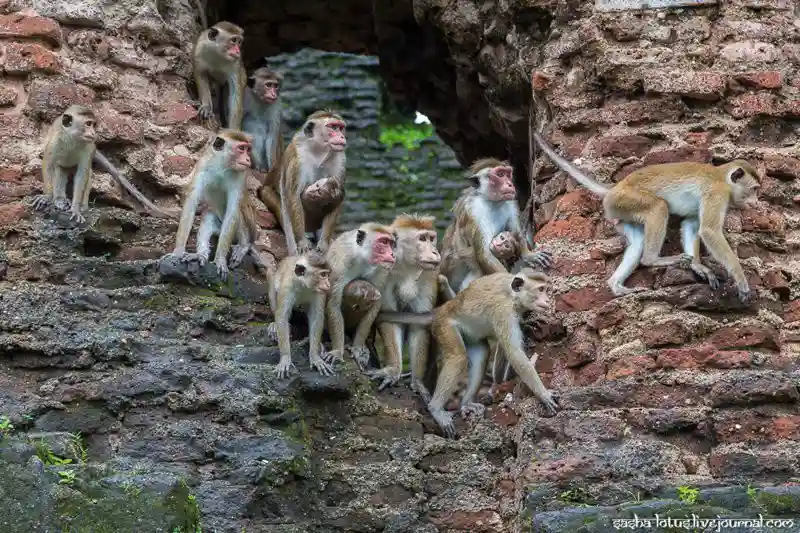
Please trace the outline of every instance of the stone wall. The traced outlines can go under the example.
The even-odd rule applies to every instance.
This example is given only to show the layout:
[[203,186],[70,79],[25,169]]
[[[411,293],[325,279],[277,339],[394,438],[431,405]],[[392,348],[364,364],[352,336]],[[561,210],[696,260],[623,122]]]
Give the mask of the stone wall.
[[[411,149],[398,144],[387,146],[379,141],[382,124],[386,123],[387,115],[394,114],[382,88],[377,57],[325,52],[305,49],[298,52],[266,58],[270,65],[285,75],[282,92],[284,104],[285,140],[287,144],[308,115],[317,109],[334,108],[348,121],[347,178],[346,199],[339,228],[343,230],[366,221],[378,220],[389,223],[400,212],[425,212],[436,216],[439,229],[443,231],[451,218],[450,208],[464,186],[461,168],[452,151],[435,134]],[[414,120],[413,113],[406,121],[410,123]]]

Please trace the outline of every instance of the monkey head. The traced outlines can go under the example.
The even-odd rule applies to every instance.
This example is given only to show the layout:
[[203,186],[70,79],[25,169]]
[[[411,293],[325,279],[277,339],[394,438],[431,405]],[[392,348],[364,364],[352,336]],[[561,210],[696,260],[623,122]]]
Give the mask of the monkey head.
[[726,180],[731,187],[731,202],[738,207],[759,208],[758,193],[760,185],[757,179],[757,172],[750,164],[742,160],[737,160],[727,165],[730,167],[726,175]]
[[299,258],[295,264],[294,273],[299,283],[307,289],[320,294],[327,294],[330,290],[330,268],[323,254],[316,251],[310,251]]
[[212,150],[224,158],[224,166],[238,172],[243,172],[251,168],[251,159],[250,154],[252,143],[252,137],[242,132],[234,130],[223,129],[219,131],[212,141],[211,146]]
[[441,263],[441,256],[437,248],[437,236],[434,226],[435,217],[429,216],[424,216],[404,214],[397,217],[392,225],[397,234],[397,261],[404,267],[412,269],[435,270]]
[[361,249],[361,253],[367,258],[369,263],[375,265],[390,268],[394,266],[396,259],[394,251],[396,247],[397,236],[393,229],[379,224],[367,223],[360,226],[356,233],[356,245]]
[[470,168],[470,180],[474,188],[482,195],[492,202],[497,202],[513,200],[516,198],[516,188],[513,181],[513,168],[506,162],[502,162],[491,158],[476,161]]
[[216,24],[207,30],[206,35],[208,40],[216,44],[222,56],[232,61],[240,60],[241,56],[241,46],[243,42],[243,28],[229,22],[224,21]]
[[68,136],[72,138],[87,143],[95,142],[96,134],[95,129],[96,121],[94,113],[88,108],[80,105],[72,105],[61,115],[60,120],[61,126]]
[[263,103],[272,104],[278,100],[280,93],[280,86],[283,79],[282,75],[265,67],[259,67],[247,81],[248,86]]
[[346,124],[340,115],[334,113],[329,111],[317,111],[308,117],[302,129],[306,137],[321,149],[330,150],[336,152],[344,151],[347,143],[345,134]]
[[514,303],[514,307],[520,312],[531,311],[538,313],[545,313],[549,311],[551,307],[551,299],[548,293],[549,279],[545,274],[526,268],[513,277],[510,284],[512,298]]
[[510,231],[504,231],[497,234],[491,241],[491,249],[494,256],[501,260],[510,260],[514,259],[519,255],[521,247],[520,240],[516,234]]

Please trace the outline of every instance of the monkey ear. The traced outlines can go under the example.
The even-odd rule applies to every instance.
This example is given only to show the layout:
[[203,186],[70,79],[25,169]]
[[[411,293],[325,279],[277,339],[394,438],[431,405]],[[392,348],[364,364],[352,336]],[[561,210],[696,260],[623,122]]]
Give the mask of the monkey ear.
[[476,189],[480,189],[480,178],[476,176],[470,176],[469,178],[470,186]]
[[294,271],[297,276],[302,276],[304,275],[306,271],[306,267],[304,265],[300,264],[296,264]]
[[248,77],[246,83],[247,87],[248,87],[252,89],[254,87],[255,83],[255,78],[253,77]]
[[65,113],[62,117],[62,125],[65,127],[69,127],[72,123],[74,118],[70,115]]
[[366,234],[363,230],[357,230],[356,242],[359,246],[363,245],[363,244]]
[[308,137],[312,137],[313,136],[313,132],[315,125],[313,121],[309,121],[305,126],[303,129],[304,134]]
[[735,169],[730,173],[730,178],[732,183],[736,183],[739,180],[745,175],[745,171],[741,168],[740,167]]
[[207,35],[209,40],[215,40],[215,39],[219,33],[218,29],[211,27],[208,31]]
[[511,287],[514,292],[518,292],[524,284],[524,279],[520,277],[514,277],[511,283]]
[[212,145],[214,150],[219,151],[223,148],[225,144],[225,140],[221,137],[217,136],[214,140]]

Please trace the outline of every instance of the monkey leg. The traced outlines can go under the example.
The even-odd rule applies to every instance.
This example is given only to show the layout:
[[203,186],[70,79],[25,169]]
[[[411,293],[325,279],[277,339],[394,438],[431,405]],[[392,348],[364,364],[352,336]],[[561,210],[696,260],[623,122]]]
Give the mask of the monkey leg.
[[428,408],[432,416],[442,430],[445,436],[449,438],[455,438],[455,430],[452,414],[445,410],[446,404],[458,386],[460,376],[462,376],[467,366],[467,354],[465,345],[455,323],[449,319],[435,320],[431,326],[432,335],[436,338],[441,351],[440,356],[440,369],[433,395],[431,400],[428,404]]
[[644,247],[641,260],[641,264],[645,266],[656,267],[670,266],[684,261],[688,258],[683,254],[664,257],[660,257],[660,253],[666,236],[667,224],[669,216],[669,209],[666,201],[653,195],[652,200],[653,202],[649,212],[644,216]]
[[742,303],[748,302],[752,296],[748,282],[738,258],[729,245],[723,234],[724,211],[718,209],[718,213],[710,213],[701,215],[700,224],[698,235],[715,260],[723,265],[734,280],[739,294],[739,298]]
[[408,326],[408,346],[411,375],[411,389],[420,395],[424,402],[427,403],[431,400],[431,395],[424,383],[425,373],[427,368],[430,337],[427,327],[412,326]]
[[193,254],[185,254],[182,258],[184,262],[198,261],[201,265],[205,265],[210,257],[211,245],[211,240],[213,236],[219,234],[220,228],[220,222],[218,217],[211,211],[207,211],[203,216],[197,235],[197,252]]
[[485,408],[482,404],[475,402],[475,397],[480,387],[485,370],[487,361],[489,348],[486,342],[480,342],[467,346],[466,351],[469,366],[468,383],[463,394],[461,402],[461,411],[462,417],[466,418],[471,415],[482,417],[485,410]]
[[309,324],[309,363],[311,368],[317,370],[321,375],[326,376],[334,375],[335,373],[331,366],[323,360],[320,354],[321,340],[324,321],[324,315],[325,295],[320,295],[315,297],[310,305],[309,311],[307,315]]
[[[53,205],[57,210],[64,211],[68,211],[70,208],[70,203],[67,197],[67,186],[68,176],[64,169],[57,165],[53,165],[52,171],[54,175],[53,194]],[[78,171],[76,171],[73,181],[73,196],[81,191],[76,192]]]
[[378,328],[384,343],[384,351],[388,360],[387,360],[382,368],[365,373],[372,379],[382,381],[377,390],[381,391],[388,387],[397,383],[400,379],[402,375],[402,363],[403,337],[404,329],[402,325],[390,323],[379,323]]
[[639,263],[644,249],[644,233],[643,229],[640,225],[629,223],[622,223],[621,228],[628,242],[628,246],[625,250],[622,260],[617,268],[607,282],[610,289],[615,296],[623,296],[631,293],[644,291],[644,288],[633,288],[625,287],[624,283],[633,272],[636,267]]
[[716,276],[711,269],[702,264],[700,258],[700,240],[698,235],[699,225],[699,219],[687,218],[681,221],[681,235],[682,247],[685,254],[692,257],[692,261],[690,265],[691,270],[699,277],[707,281],[711,288],[715,290],[719,288],[720,284]]
[[280,224],[282,219],[281,216],[281,206],[280,197],[273,187],[272,188],[268,183],[259,188],[257,193],[260,200],[275,217],[278,223]]

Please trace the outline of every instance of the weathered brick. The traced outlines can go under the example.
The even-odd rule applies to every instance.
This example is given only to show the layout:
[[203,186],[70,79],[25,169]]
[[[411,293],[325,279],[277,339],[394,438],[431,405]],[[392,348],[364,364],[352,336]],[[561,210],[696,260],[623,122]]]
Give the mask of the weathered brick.
[[760,72],[750,72],[738,74],[735,77],[736,81],[749,88],[762,89],[779,89],[783,84],[783,74],[779,71],[762,71]]
[[562,127],[590,126],[622,123],[671,122],[678,121],[687,109],[678,96],[673,97],[655,98],[606,105],[600,109],[588,109],[569,114],[561,119]]
[[580,366],[595,360],[597,355],[597,345],[599,341],[597,334],[590,331],[587,328],[583,327],[576,330],[570,339],[567,348],[567,354],[565,360],[565,364],[568,368],[572,368]]
[[580,386],[586,386],[603,380],[606,372],[606,364],[601,361],[595,361],[578,368],[572,370],[572,378],[575,385]]
[[480,533],[491,533],[501,530],[503,526],[503,522],[499,514],[493,510],[485,509],[476,511],[455,510],[451,511],[432,512],[427,515],[427,520],[436,526],[443,529],[452,530],[474,531]]
[[606,378],[610,380],[614,380],[633,375],[642,375],[656,368],[656,364],[651,357],[643,356],[635,356],[625,357],[610,364],[607,373]]
[[765,93],[749,93],[734,97],[729,99],[725,106],[726,112],[736,119],[746,118],[759,115],[778,116],[782,114],[782,107],[777,96],[771,93]]
[[29,215],[28,210],[24,204],[20,202],[2,205],[0,205],[0,227],[5,228],[10,228],[16,226]]
[[797,388],[789,376],[772,372],[764,373],[756,373],[751,371],[746,373],[729,373],[724,375],[723,379],[714,384],[708,396],[712,406],[717,407],[722,407],[740,405],[751,405],[775,403],[796,403],[800,397]]
[[762,284],[771,291],[777,294],[781,300],[788,300],[791,292],[789,283],[783,273],[780,269],[773,269],[766,272],[762,277]]
[[18,94],[14,87],[9,85],[0,84],[0,107],[4,107],[15,106],[17,102]]
[[680,148],[649,153],[643,160],[644,165],[662,164],[666,163],[683,162],[691,162],[710,163],[712,159],[712,155],[710,150],[706,148],[701,148],[694,146],[684,146]]
[[639,169],[645,167],[644,163],[640,162],[634,162],[630,163],[627,163],[621,166],[612,176],[612,180],[615,182],[619,182],[630,174]]
[[778,60],[781,54],[777,47],[768,43],[749,40],[741,40],[725,45],[719,52],[720,57],[731,63],[739,64],[746,63],[760,64],[770,63]]
[[535,90],[544,90],[548,88],[552,82],[552,78],[548,75],[540,71],[534,71],[532,75],[532,85]]
[[795,157],[780,155],[766,155],[763,159],[765,166],[767,175],[783,180],[791,180],[800,178],[800,159]]
[[26,74],[33,72],[41,72],[51,74],[59,72],[60,68],[60,64],[58,56],[44,46],[34,43],[9,43],[6,47],[6,57],[4,66],[6,73],[15,75]]
[[177,155],[164,156],[163,163],[163,171],[167,176],[175,174],[182,176],[187,176],[193,168],[196,162],[193,158]]
[[612,136],[599,138],[593,141],[593,146],[598,155],[602,157],[639,157],[643,156],[655,141],[647,137],[639,135],[628,135],[624,136]]
[[793,322],[800,321],[800,300],[795,300],[786,304],[783,314],[784,321],[788,323]]
[[699,367],[706,358],[713,353],[714,349],[710,344],[690,347],[663,349],[658,351],[656,358],[656,363],[659,368],[672,369],[680,369],[695,368]]
[[794,415],[774,416],[755,410],[745,411],[720,411],[715,413],[713,423],[714,436],[719,443],[752,442],[774,442],[782,440],[800,440],[800,416]]
[[759,447],[754,449],[749,446],[737,443],[719,446],[712,450],[708,462],[710,474],[716,478],[739,478],[743,476],[754,479],[768,478],[774,475],[786,476],[796,474],[798,470],[797,465],[797,453],[796,449],[787,450],[783,449],[770,450]]
[[689,132],[684,136],[684,140],[688,143],[697,146],[704,146],[709,145],[713,134],[710,132]]
[[598,307],[614,298],[610,290],[605,287],[586,287],[560,294],[556,298],[556,311],[563,312],[571,312],[584,311]]
[[29,107],[49,120],[53,119],[70,105],[77,104],[91,106],[95,98],[95,92],[89,88],[68,82],[64,83],[53,81],[37,79],[31,85],[28,102]]
[[137,246],[133,246],[128,248],[124,248],[117,256],[116,259],[120,261],[152,260],[160,258],[166,251],[153,247]]
[[559,216],[590,215],[601,211],[602,209],[599,197],[586,189],[582,188],[568,193],[561,197],[557,206],[557,213]]
[[770,210],[765,210],[761,211],[750,208],[745,208],[741,210],[742,218],[742,230],[750,232],[757,232],[775,234],[783,234],[785,227],[785,220],[782,214],[776,211]]
[[553,273],[563,276],[574,276],[592,274],[600,274],[605,273],[605,266],[603,261],[590,259],[591,260],[574,260],[566,258],[557,258],[552,268]]
[[155,123],[160,126],[166,126],[187,123],[194,119],[198,114],[197,110],[190,104],[186,103],[177,103],[170,105],[156,116]]
[[721,328],[707,338],[707,342],[720,349],[738,348],[755,347],[762,346],[773,349],[778,349],[778,333],[775,328],[766,324],[756,323],[738,326],[732,326]]
[[8,15],[0,15],[0,37],[9,38],[42,38],[58,45],[61,36],[59,24],[54,20],[47,18],[36,16],[28,16],[20,14],[12,14]]
[[564,239],[581,242],[586,242],[594,236],[595,232],[595,223],[593,220],[579,216],[573,216],[566,220],[551,220],[540,229],[536,234],[534,240],[536,242],[545,242],[551,239]]
[[106,142],[110,141],[125,142],[135,144],[141,144],[144,140],[144,123],[139,119],[126,115],[119,114],[112,110],[107,110],[98,115],[98,132],[100,140]]
[[599,309],[595,315],[594,324],[594,328],[599,331],[620,324],[629,317],[627,310],[616,301],[610,301]]
[[644,87],[646,92],[669,94],[677,94],[684,97],[712,101],[721,98],[724,94],[727,83],[727,77],[724,73],[705,71],[690,71],[673,70],[669,71],[649,71],[644,80]]
[[680,318],[669,318],[650,326],[643,328],[640,336],[644,343],[649,347],[655,347],[669,345],[679,345],[688,341],[692,338],[693,328]]

